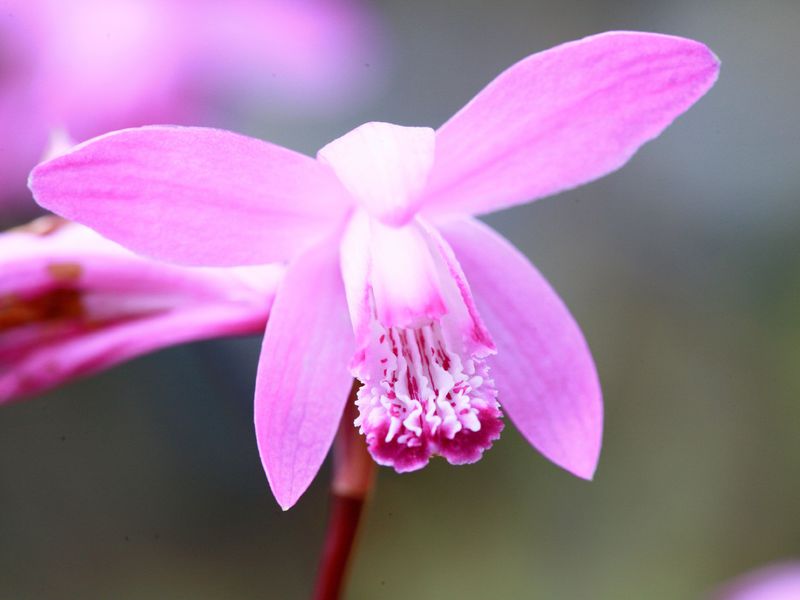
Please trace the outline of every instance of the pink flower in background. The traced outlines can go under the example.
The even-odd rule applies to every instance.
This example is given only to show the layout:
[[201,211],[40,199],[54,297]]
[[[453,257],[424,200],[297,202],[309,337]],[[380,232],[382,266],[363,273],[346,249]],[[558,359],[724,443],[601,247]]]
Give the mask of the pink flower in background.
[[0,204],[28,199],[24,187],[26,174],[41,158],[48,134],[54,128],[65,129],[79,141],[109,130],[155,122],[214,122],[221,119],[220,106],[257,106],[261,112],[276,104],[296,110],[330,110],[347,98],[357,98],[370,71],[364,68],[364,61],[377,61],[373,18],[358,0],[72,0],[14,0],[2,3],[0,18]]
[[228,269],[177,267],[144,259],[105,239],[86,227],[54,217],[43,217],[25,227],[0,234],[0,404],[55,387],[71,379],[96,372],[145,353],[184,342],[222,336],[260,333],[264,328],[275,291],[283,269],[277,266],[243,267]]
[[160,126],[126,130],[99,137],[33,170],[29,184],[39,204],[90,226],[139,253],[184,264],[222,266],[290,261],[267,326],[257,378],[255,420],[260,453],[272,490],[283,508],[293,505],[315,476],[330,446],[354,377],[360,380],[358,425],[375,460],[403,472],[423,467],[436,454],[457,465],[477,461],[502,430],[500,405],[531,444],[556,464],[583,478],[593,477],[601,445],[602,401],[595,368],[583,335],[558,296],[522,254],[473,216],[531,201],[590,181],[621,167],[642,144],[655,137],[712,86],[718,74],[718,59],[699,42],[656,34],[616,32],[586,38],[526,58],[503,73],[438,130],[369,122],[322,148],[315,160],[274,145],[220,130]]
[[713,600],[800,600],[800,562],[786,562],[761,568],[739,577],[718,591],[712,596]]

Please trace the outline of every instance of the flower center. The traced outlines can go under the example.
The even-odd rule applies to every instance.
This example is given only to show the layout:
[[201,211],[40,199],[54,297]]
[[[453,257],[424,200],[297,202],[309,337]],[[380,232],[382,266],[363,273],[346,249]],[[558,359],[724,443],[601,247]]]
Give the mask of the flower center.
[[362,382],[356,403],[360,412],[355,424],[365,436],[370,453],[379,464],[392,466],[399,472],[411,471],[424,467],[432,455],[442,455],[452,464],[465,464],[477,461],[499,436],[503,426],[494,383],[489,376],[489,368],[484,358],[472,355],[462,356],[448,347],[447,338],[440,321],[413,328],[384,327],[373,320],[371,336],[357,375]]

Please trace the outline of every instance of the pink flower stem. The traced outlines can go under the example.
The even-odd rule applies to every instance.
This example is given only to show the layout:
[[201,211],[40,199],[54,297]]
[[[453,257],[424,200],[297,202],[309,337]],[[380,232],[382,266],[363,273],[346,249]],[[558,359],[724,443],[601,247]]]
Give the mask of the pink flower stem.
[[353,387],[333,447],[334,470],[331,488],[331,505],[326,537],[320,561],[313,600],[339,600],[344,585],[363,509],[373,487],[375,471],[375,463],[369,455],[364,440],[353,425],[357,413],[355,398],[358,387],[357,382]]

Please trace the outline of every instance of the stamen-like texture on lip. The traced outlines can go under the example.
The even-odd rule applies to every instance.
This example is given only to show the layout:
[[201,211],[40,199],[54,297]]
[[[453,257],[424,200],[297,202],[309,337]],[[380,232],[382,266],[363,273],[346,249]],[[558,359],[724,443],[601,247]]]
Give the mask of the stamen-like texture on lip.
[[385,328],[373,321],[371,337],[358,373],[363,385],[358,393],[357,405],[360,412],[355,424],[365,436],[370,453],[379,464],[394,467],[397,472],[411,471],[424,467],[432,455],[442,455],[452,464],[475,463],[499,436],[503,426],[496,390],[484,358],[475,356],[461,356],[448,347],[441,323],[437,322],[415,328]]

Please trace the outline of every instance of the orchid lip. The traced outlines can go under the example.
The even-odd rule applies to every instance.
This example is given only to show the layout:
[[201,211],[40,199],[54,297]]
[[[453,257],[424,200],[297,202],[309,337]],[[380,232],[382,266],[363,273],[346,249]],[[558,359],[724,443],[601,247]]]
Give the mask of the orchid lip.
[[386,328],[374,320],[370,341],[355,372],[363,384],[358,393],[359,416],[354,423],[365,436],[369,451],[378,464],[394,467],[397,472],[412,471],[424,467],[432,456],[441,455],[452,464],[465,464],[477,461],[499,436],[503,425],[495,387],[484,359],[474,356],[462,356],[451,347],[444,330],[448,327],[446,322],[434,321],[422,326],[405,328],[394,327]]

